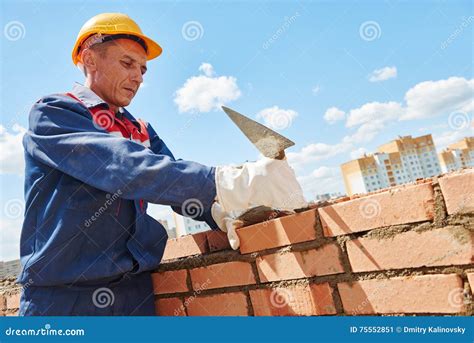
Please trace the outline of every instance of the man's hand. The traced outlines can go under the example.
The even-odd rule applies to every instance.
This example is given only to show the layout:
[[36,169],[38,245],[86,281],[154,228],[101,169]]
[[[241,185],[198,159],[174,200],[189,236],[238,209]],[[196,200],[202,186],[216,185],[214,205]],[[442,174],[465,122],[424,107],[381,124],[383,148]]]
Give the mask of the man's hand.
[[245,163],[240,166],[225,166],[216,168],[217,201],[212,207],[212,216],[222,231],[227,232],[230,244],[234,250],[239,248],[239,239],[236,233],[237,228],[242,227],[243,223],[235,218],[248,209],[257,206],[266,206],[274,209],[285,210],[292,210],[306,207],[307,203],[303,196],[303,192],[294,172],[285,159],[281,160],[265,158],[258,161]]

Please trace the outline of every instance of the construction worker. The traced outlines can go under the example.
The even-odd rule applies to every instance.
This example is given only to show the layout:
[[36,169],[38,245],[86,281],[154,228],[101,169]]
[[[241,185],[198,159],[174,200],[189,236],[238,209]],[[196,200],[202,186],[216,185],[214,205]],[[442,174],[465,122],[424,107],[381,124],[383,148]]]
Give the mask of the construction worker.
[[258,204],[287,209],[303,208],[306,203],[293,171],[285,161],[266,159],[237,166],[210,167],[195,162],[176,159],[151,125],[132,116],[125,108],[136,95],[147,68],[147,61],[160,55],[163,48],[143,33],[137,24],[126,15],[118,13],[104,13],[91,18],[81,29],[72,52],[73,61],[85,74],[85,85],[76,84],[71,92],[45,96],[34,104],[29,115],[29,129],[23,140],[26,161],[25,182],[25,215],[21,237],[21,255],[22,271],[18,279],[23,286],[19,315],[155,315],[151,271],[159,267],[167,240],[167,233],[163,226],[146,213],[148,202],[171,206],[175,212],[185,215],[192,213],[194,219],[207,222],[213,230],[227,231],[233,248],[238,248],[238,238],[235,234],[235,217],[242,211]]

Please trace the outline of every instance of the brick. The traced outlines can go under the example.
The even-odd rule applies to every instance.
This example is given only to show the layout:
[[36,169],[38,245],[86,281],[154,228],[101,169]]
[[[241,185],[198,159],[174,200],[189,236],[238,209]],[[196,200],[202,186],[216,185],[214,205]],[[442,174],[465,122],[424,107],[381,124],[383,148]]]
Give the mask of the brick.
[[259,275],[261,282],[278,281],[324,275],[335,274],[345,272],[339,258],[339,248],[334,244],[328,244],[320,248],[299,252],[277,253],[258,257],[256,261]]
[[474,211],[474,170],[470,170],[465,172],[452,175],[445,176],[439,179],[439,182],[446,206],[448,214],[472,212]]
[[165,298],[163,299],[159,299],[155,301],[155,311],[158,316],[186,316],[185,309],[182,301],[178,298]]
[[6,297],[4,295],[0,295],[0,312],[4,310],[6,310]]
[[171,293],[184,292],[188,291],[187,282],[186,284],[187,274],[187,270],[177,270],[175,271],[168,271],[164,272],[152,273],[152,277],[154,292],[154,294],[162,294]]
[[21,293],[19,292],[15,293],[13,293],[8,295],[4,295],[6,299],[6,308],[9,309],[17,309],[19,308],[20,300]]
[[370,238],[360,238],[346,242],[347,251],[353,272],[359,272],[379,270],[422,267],[423,266],[438,266],[461,265],[474,263],[473,249],[474,245],[474,233],[462,227],[448,227],[440,229],[420,232],[412,231],[401,233],[391,238],[384,239]]
[[164,253],[163,260],[173,259],[206,253],[208,250],[206,234],[205,232],[201,232],[193,235],[189,235],[180,237],[175,239],[168,239],[166,247]]
[[321,284],[303,285],[294,287],[267,289],[250,290],[249,292],[255,316],[298,316],[321,315],[327,315],[336,313],[332,295],[332,289],[327,283]]
[[227,293],[208,296],[188,297],[185,301],[185,305],[187,305],[187,311],[189,316],[248,316],[248,311],[247,300],[245,294],[241,292],[236,292],[232,293]]
[[470,272],[472,273],[467,273],[467,276],[468,280],[471,290],[472,293],[474,293],[474,272]]
[[255,284],[256,282],[252,269],[251,264],[246,262],[235,261],[224,263],[214,264],[209,266],[197,268],[190,270],[191,277],[193,288],[196,290],[201,289],[210,289],[234,286],[243,285]]
[[389,279],[376,279],[352,282],[353,283],[339,283],[338,287],[345,313],[353,315],[370,314],[424,313],[458,313],[464,311],[463,296],[463,283],[459,276],[452,274],[446,275],[430,275],[406,277],[401,277]]
[[315,230],[316,214],[316,210],[312,209],[307,211],[271,220],[261,223],[241,228],[236,230],[240,240],[240,250],[243,254],[262,250],[312,240],[316,238]]
[[228,238],[227,237],[227,233],[220,231],[207,231],[206,234],[210,253],[211,252],[212,252],[231,249]]
[[434,193],[431,183],[425,183],[416,185],[406,186],[340,203],[335,204],[318,209],[325,236],[335,236],[364,231],[386,226],[412,223],[422,221],[432,220],[434,216]]
[[16,310],[10,310],[4,314],[6,315],[4,316],[18,316],[19,314],[19,309],[14,309]]

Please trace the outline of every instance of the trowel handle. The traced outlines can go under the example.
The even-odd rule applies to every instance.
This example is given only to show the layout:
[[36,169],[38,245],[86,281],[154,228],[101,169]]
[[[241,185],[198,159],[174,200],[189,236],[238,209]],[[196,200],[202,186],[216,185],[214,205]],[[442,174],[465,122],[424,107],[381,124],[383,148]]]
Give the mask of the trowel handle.
[[281,160],[285,159],[286,155],[285,156],[285,151],[283,150],[279,152],[279,154],[273,159]]

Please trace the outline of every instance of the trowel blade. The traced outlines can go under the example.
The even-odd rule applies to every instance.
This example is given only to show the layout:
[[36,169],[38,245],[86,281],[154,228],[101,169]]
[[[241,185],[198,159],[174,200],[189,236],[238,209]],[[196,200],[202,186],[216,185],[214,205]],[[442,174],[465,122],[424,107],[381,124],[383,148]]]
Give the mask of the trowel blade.
[[221,107],[230,118],[240,129],[245,135],[257,148],[265,157],[276,159],[280,159],[284,158],[284,150],[289,147],[293,146],[296,143],[265,126],[225,106]]

